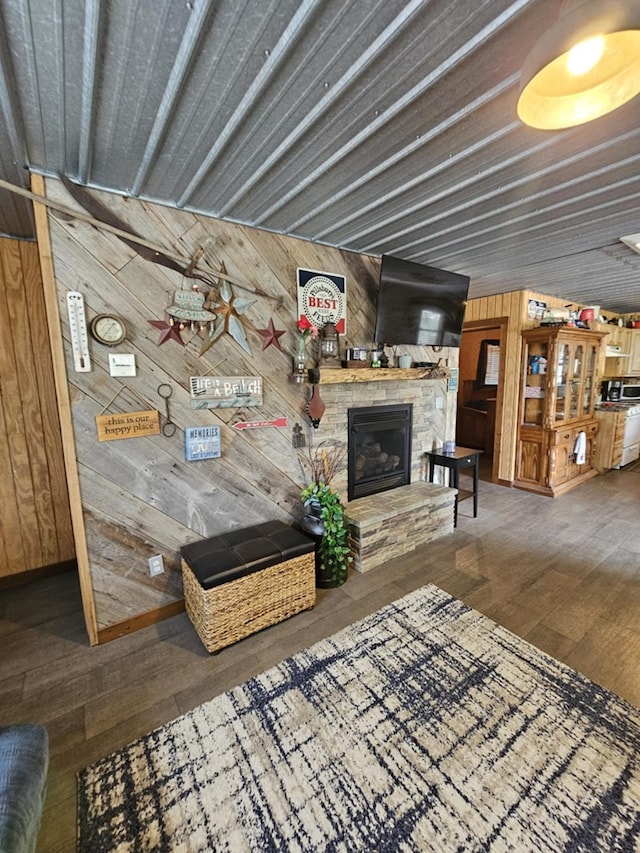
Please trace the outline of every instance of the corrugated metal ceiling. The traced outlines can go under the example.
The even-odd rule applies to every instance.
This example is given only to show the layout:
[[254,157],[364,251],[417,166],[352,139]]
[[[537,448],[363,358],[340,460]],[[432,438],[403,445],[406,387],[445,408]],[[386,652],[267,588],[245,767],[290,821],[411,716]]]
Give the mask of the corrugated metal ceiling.
[[[350,0],[0,0],[0,178],[27,187],[29,169],[262,227],[372,254],[389,253],[471,275],[470,297],[528,288],[622,313],[640,311],[640,256],[618,241],[621,235],[640,232],[640,101],[636,100],[594,123],[563,132],[534,131],[521,125],[515,113],[520,65],[529,48],[559,12],[559,0]],[[29,238],[34,232],[28,201],[0,190],[0,233]]]

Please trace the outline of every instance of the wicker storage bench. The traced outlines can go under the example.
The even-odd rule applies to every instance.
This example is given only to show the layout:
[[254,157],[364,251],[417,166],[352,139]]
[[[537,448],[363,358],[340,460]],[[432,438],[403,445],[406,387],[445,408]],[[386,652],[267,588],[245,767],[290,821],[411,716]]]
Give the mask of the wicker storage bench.
[[215,652],[251,634],[315,605],[315,542],[303,533],[279,521],[273,521],[196,542],[181,548],[183,585],[186,611],[207,651]]

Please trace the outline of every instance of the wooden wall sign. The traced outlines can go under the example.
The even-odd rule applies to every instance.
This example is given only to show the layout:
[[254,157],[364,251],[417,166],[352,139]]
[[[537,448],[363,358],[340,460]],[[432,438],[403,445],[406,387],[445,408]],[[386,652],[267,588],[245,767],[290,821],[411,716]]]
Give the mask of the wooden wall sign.
[[100,415],[96,416],[96,423],[98,431],[98,438],[99,442],[131,438],[137,438],[160,434],[159,412],[154,410]]
[[288,417],[279,417],[274,419],[262,421],[244,422],[239,422],[232,424],[233,428],[241,431],[247,429],[259,429],[267,427],[274,427],[283,428],[288,426]]
[[220,427],[216,426],[204,426],[202,427],[189,427],[185,428],[185,456],[187,461],[193,461],[221,457]]
[[261,406],[263,402],[263,394],[262,377],[256,376],[223,377],[204,376],[200,377],[190,377],[190,404],[192,409],[233,408],[252,406]]

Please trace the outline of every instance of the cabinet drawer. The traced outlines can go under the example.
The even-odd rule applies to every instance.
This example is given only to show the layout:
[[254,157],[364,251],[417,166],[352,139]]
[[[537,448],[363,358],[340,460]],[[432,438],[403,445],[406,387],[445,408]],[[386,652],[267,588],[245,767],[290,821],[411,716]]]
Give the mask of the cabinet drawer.
[[599,426],[598,422],[592,422],[586,425],[562,429],[557,429],[552,432],[551,441],[552,445],[557,446],[574,443],[581,432],[584,432],[587,438],[592,438],[597,434]]
[[598,431],[598,423],[592,423],[585,426],[579,427],[574,429],[572,434],[572,438],[575,442],[581,432],[584,432],[587,439],[593,439]]
[[578,433],[571,429],[563,429],[561,430],[554,430],[550,435],[551,444],[556,446],[572,442],[577,434]]

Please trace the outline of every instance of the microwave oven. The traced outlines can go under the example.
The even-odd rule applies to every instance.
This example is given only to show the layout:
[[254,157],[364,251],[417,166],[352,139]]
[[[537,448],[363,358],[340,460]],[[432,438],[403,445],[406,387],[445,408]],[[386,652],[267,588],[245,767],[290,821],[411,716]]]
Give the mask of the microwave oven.
[[634,401],[640,403],[640,384],[623,384],[621,388],[620,400],[628,402]]

